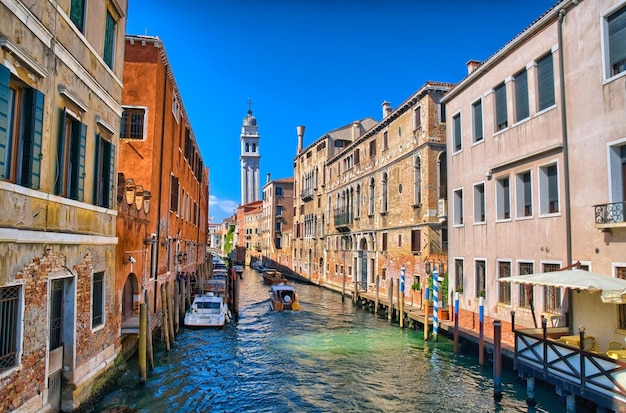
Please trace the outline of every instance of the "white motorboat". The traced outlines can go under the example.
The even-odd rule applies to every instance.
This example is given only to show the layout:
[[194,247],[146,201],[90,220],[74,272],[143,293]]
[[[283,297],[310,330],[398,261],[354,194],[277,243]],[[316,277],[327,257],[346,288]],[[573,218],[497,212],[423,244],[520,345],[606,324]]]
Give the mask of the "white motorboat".
[[230,317],[228,307],[222,296],[215,295],[212,291],[203,294],[195,296],[192,306],[185,314],[184,321],[184,325],[188,327],[223,327],[225,323],[230,321]]
[[270,286],[270,309],[276,311],[291,310],[298,311],[300,310],[300,306],[297,293],[294,286],[281,283]]

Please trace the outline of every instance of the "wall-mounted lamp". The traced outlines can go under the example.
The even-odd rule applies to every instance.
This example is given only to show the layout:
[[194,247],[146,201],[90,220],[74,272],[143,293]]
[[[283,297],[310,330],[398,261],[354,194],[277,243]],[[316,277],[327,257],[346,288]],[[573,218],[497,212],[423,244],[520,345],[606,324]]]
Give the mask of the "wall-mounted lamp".
[[425,261],[424,264],[425,272],[429,275],[430,275],[432,270],[431,269],[431,263],[429,261]]

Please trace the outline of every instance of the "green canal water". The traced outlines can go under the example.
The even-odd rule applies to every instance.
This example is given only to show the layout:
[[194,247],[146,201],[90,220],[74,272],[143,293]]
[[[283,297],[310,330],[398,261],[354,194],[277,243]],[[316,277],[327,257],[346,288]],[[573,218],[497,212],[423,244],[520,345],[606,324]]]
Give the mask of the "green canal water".
[[98,412],[124,405],[142,412],[470,412],[562,412],[565,406],[551,388],[536,386],[536,407],[527,407],[525,382],[518,380],[514,372],[504,369],[502,380],[502,401],[494,402],[491,364],[480,368],[474,349],[467,349],[454,356],[451,341],[441,336],[437,342],[424,342],[421,330],[402,329],[383,318],[353,306],[349,299],[342,303],[340,294],[315,286],[296,284],[302,307],[301,312],[273,312],[269,310],[268,287],[263,285],[261,275],[246,268],[240,287],[240,321],[219,330],[183,330],[177,337],[173,348],[166,353],[163,343],[155,342],[155,369],[148,372],[147,382],[139,385],[136,360],[130,359],[130,367],[118,383],[94,409]]

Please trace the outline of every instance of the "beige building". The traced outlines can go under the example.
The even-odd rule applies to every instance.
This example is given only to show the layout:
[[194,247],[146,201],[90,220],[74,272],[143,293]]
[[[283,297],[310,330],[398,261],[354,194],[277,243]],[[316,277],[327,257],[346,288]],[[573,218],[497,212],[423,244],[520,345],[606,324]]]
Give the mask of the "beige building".
[[114,293],[116,252],[116,188],[121,107],[126,0],[31,2],[4,0],[0,3],[0,197],[3,206],[11,205],[0,218],[0,264],[2,268],[0,289],[0,411],[70,411],[77,408],[89,398],[92,388],[114,364],[119,350],[120,317],[114,317],[120,306]]
[[611,277],[626,278],[626,226],[623,212],[626,153],[626,125],[624,121],[626,74],[626,31],[621,28],[626,18],[626,2],[602,0],[592,2],[562,1],[482,64],[471,62],[469,74],[445,98],[448,129],[448,162],[450,242],[449,263],[453,276],[451,282],[461,293],[461,325],[468,327],[478,311],[479,296],[483,296],[487,328],[491,319],[503,319],[505,332],[510,330],[510,311],[515,310],[516,324],[529,327],[540,325],[542,314],[554,324],[586,327],[588,333],[599,338],[598,348],[605,348],[610,340],[623,343],[626,336],[626,313],[621,305],[602,305],[598,295],[573,294],[564,288],[537,286],[529,288],[497,282],[499,278],[525,274],[554,271],[578,262],[586,269]]
[[270,176],[268,173],[268,181],[263,188],[263,211],[262,234],[262,248],[264,252],[264,258],[269,261],[268,265],[272,267],[289,267],[291,263],[291,251],[284,246],[287,239],[283,238],[286,230],[293,227],[293,211],[294,181],[293,177],[274,180],[270,180]]

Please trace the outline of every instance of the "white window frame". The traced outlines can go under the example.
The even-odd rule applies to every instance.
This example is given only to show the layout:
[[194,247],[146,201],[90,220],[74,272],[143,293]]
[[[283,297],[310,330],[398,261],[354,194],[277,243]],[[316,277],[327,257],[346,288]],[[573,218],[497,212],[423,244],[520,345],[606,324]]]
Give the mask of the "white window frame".
[[[538,167],[539,197],[539,216],[551,216],[560,215],[563,209],[561,193],[561,186],[559,182],[561,178],[559,164],[558,160],[555,160],[542,165]],[[557,193],[558,211],[550,212],[550,191],[547,172],[547,168],[555,166],[557,171]]]
[[600,30],[601,48],[603,67],[603,74],[604,82],[607,83],[613,81],[626,75],[626,70],[612,76],[612,69],[610,61],[608,22],[608,18],[620,10],[621,8],[626,7],[626,1],[621,1],[608,9],[601,15],[601,25]]
[[[511,197],[511,180],[509,175],[505,175],[497,178],[496,181],[496,221],[499,222],[506,221],[510,221],[512,216]],[[503,185],[503,180],[508,180],[508,218],[505,214],[505,189]]]
[[453,191],[453,226],[459,227],[464,225],[464,216],[463,193],[463,187],[459,188],[455,188]]
[[[473,184],[473,216],[475,225],[481,225],[486,224],[486,188],[485,181],[484,181]],[[479,187],[482,187],[482,196],[479,191]],[[481,211],[483,217],[480,216]],[[481,210],[480,211],[482,205],[482,212]]]
[[[516,212],[516,219],[520,220],[533,218],[536,209],[533,195],[534,191],[533,178],[533,174],[532,170],[525,170],[516,173],[515,178]],[[530,215],[525,215],[525,188],[522,176],[528,173],[530,176],[530,201],[531,211]]]

